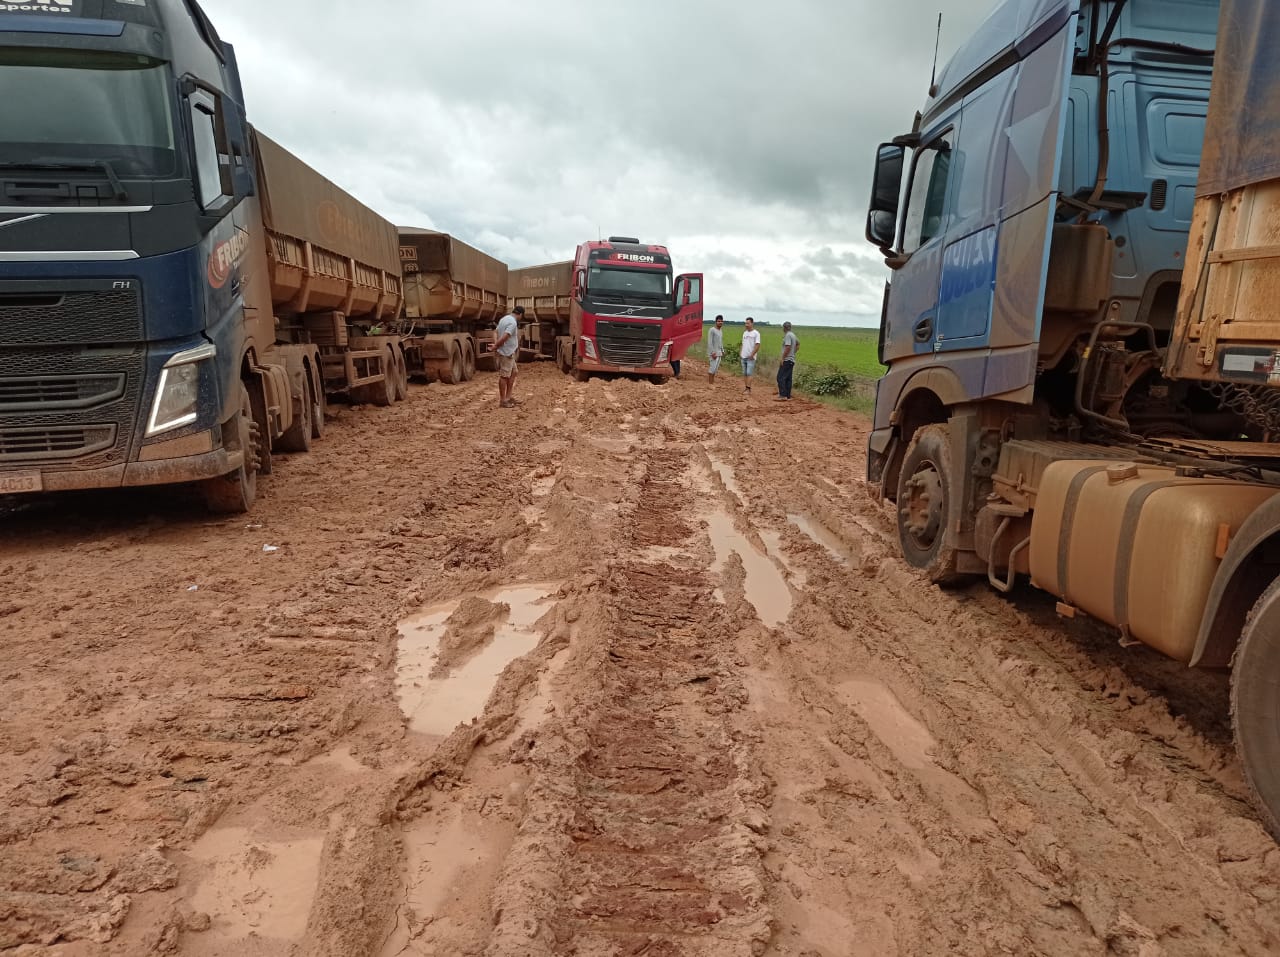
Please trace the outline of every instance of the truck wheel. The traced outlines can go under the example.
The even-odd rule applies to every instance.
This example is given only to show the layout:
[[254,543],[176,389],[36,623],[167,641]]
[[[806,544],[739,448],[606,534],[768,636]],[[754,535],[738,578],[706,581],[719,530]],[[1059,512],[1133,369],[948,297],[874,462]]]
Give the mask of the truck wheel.
[[261,439],[257,424],[254,420],[248,390],[240,383],[240,409],[234,419],[224,427],[224,434],[233,439],[229,444],[233,451],[244,451],[242,464],[238,469],[226,475],[206,480],[199,485],[207,509],[216,514],[241,514],[249,511],[255,501],[259,459],[258,451]]
[[573,368],[572,363],[572,356],[569,348],[562,346],[557,349],[557,364],[560,371],[566,374],[570,374]]
[[312,390],[312,394],[314,399],[312,417],[312,438],[317,440],[323,437],[325,426],[325,418],[327,406],[327,401],[322,376],[319,370],[315,372],[313,381],[311,371],[308,369],[308,381]]
[[449,361],[441,373],[441,381],[447,384],[457,384],[463,381],[463,362],[460,345],[455,342],[449,346]]
[[1252,802],[1262,821],[1273,837],[1280,841],[1280,580],[1276,580],[1264,593],[1251,610],[1232,664],[1231,709],[1236,748],[1242,763]]
[[381,382],[370,385],[371,400],[374,405],[380,407],[386,407],[391,405],[395,402],[396,388],[395,380],[397,375],[393,359],[389,355],[384,363],[383,377]]
[[398,347],[391,347],[392,361],[394,401],[402,401],[407,398],[408,390],[408,378],[407,365],[402,350]]
[[951,496],[952,470],[949,431],[946,425],[929,425],[916,432],[907,450],[899,480],[897,525],[902,553],[908,564],[925,571],[934,584],[951,584],[964,579],[956,570],[957,554],[948,532],[948,519]]
[[468,342],[464,347],[463,370],[463,377],[464,381],[470,381],[474,378],[476,371],[476,357],[474,344]]
[[304,373],[303,382],[303,394],[299,403],[300,411],[287,431],[278,439],[277,446],[281,451],[303,453],[310,451],[313,434],[313,417],[315,413],[315,405],[310,377]]

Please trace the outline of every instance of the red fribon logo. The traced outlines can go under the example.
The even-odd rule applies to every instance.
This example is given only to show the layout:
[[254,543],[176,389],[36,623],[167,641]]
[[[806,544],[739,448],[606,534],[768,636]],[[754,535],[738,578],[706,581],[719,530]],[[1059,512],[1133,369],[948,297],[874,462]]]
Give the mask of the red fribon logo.
[[220,289],[225,285],[233,270],[248,248],[248,234],[238,229],[231,237],[218,244],[210,255],[207,266],[207,276],[210,286],[215,289]]

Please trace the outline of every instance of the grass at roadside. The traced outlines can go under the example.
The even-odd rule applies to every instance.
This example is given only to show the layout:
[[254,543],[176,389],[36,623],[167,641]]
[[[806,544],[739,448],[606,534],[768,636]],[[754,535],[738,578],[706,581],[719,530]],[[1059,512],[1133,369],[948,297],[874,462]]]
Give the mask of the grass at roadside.
[[[795,382],[796,391],[836,408],[868,414],[872,410],[876,382],[884,372],[877,359],[878,329],[797,326],[793,329],[800,343]],[[761,347],[756,374],[757,379],[771,384],[776,375],[782,347],[783,331],[779,325],[758,327],[762,334]],[[725,325],[724,330],[726,353],[723,369],[731,375],[740,375],[739,352],[744,327]],[[705,360],[705,328],[702,343],[689,350],[689,356]]]

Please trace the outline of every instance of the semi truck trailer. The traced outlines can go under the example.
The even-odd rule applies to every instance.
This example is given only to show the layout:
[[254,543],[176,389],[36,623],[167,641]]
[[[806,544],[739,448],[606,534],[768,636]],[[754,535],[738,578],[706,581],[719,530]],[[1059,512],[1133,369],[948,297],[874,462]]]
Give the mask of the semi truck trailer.
[[0,10],[0,84],[6,100],[0,167],[0,494],[196,482],[215,511],[243,511],[253,503],[258,475],[270,472],[273,453],[305,450],[323,429],[326,396],[340,393],[385,405],[403,396],[407,381],[404,337],[374,334],[400,315],[403,296],[397,229],[248,124],[236,59],[195,0],[42,0]]
[[626,374],[664,381],[670,374],[670,360],[681,360],[691,346],[701,340],[702,327],[703,274],[673,275],[671,258],[665,247],[640,243],[636,238],[613,236],[608,241],[580,243],[573,260],[512,271],[509,295],[513,305],[524,305],[526,319],[533,318],[538,350],[555,359],[562,370],[582,380],[594,373]]
[[1259,817],[1280,838],[1280,309],[1280,72],[1272,53],[1280,42],[1280,8],[1258,0],[1007,0],[944,70],[909,131],[878,148],[866,233],[892,270],[883,310],[881,357],[888,370],[879,385],[868,452],[867,481],[896,508],[901,554],[935,584],[952,585],[979,577],[1007,593],[1020,578],[1058,597],[1062,615],[1086,615],[1193,668],[1231,668],[1231,707],[1237,750]]
[[496,322],[506,311],[508,294],[508,265],[443,232],[403,227],[399,230],[400,256],[405,285],[405,320],[401,330],[412,338],[419,361],[410,372],[450,384],[473,379],[477,367],[490,370],[497,368],[492,346]]

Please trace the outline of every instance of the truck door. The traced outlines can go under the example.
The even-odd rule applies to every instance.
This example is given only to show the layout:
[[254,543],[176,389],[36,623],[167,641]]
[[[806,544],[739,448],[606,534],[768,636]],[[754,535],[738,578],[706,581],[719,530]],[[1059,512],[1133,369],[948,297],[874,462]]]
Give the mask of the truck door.
[[703,274],[683,274],[675,278],[675,309],[669,338],[675,341],[672,354],[674,358],[680,359],[690,347],[701,340],[703,325]]

